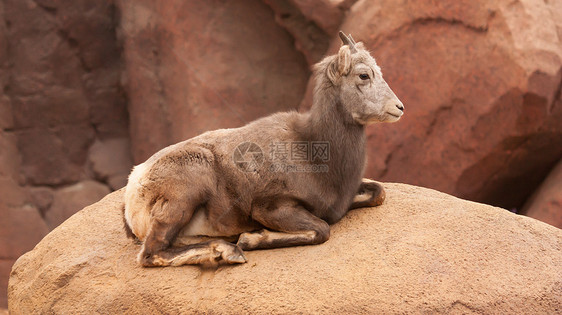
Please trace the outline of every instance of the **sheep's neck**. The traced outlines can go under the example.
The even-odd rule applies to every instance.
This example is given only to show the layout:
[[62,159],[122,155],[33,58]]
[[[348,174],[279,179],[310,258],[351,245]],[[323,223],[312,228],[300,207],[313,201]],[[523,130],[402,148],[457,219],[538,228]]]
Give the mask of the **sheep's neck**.
[[330,169],[328,173],[332,176],[337,176],[336,180],[342,185],[350,185],[362,177],[365,161],[365,129],[363,125],[357,124],[347,112],[345,112],[342,104],[338,97],[317,93],[314,98],[314,103],[308,117],[308,122],[306,123],[307,133],[312,141],[325,141],[330,144],[329,153],[329,161],[326,162]]

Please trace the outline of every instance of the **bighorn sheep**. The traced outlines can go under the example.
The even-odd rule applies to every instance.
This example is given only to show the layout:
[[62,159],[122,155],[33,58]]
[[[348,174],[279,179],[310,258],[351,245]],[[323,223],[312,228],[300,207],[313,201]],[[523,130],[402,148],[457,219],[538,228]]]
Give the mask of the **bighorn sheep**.
[[[242,251],[324,243],[329,237],[331,224],[340,220],[348,210],[360,207],[380,205],[385,197],[382,186],[371,180],[362,179],[365,162],[365,125],[377,122],[396,122],[403,114],[403,105],[384,80],[380,69],[363,45],[340,32],[343,44],[336,55],[326,57],[313,68],[316,81],[311,111],[307,113],[288,112],[275,114],[252,122],[240,128],[211,131],[163,149],[133,169],[126,187],[124,217],[126,229],[144,243],[137,259],[142,266],[161,266],[191,264],[203,264],[208,262],[245,263],[246,259]],[[205,242],[185,245],[190,236],[206,236],[215,238]],[[239,236],[237,244],[227,242],[224,237]],[[287,147],[274,151],[281,144],[295,148],[296,155]]]

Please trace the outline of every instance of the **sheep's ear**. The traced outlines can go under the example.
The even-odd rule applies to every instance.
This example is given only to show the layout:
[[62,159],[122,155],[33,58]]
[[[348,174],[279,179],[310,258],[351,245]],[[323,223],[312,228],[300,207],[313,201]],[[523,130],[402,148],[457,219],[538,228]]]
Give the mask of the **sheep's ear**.
[[340,76],[347,75],[351,69],[351,54],[350,47],[347,45],[343,45],[340,49],[338,53],[338,71]]
[[340,77],[346,75],[350,72],[351,68],[351,54],[349,46],[345,45],[340,48],[337,56],[328,64],[326,74],[329,80],[335,85]]
[[339,31],[339,36],[342,41],[342,45],[339,50],[336,60],[329,65],[327,71],[327,75],[331,82],[335,83],[339,77],[349,74],[351,67],[351,54],[357,52],[355,47],[355,43],[351,37],[351,34],[348,38],[342,31]]

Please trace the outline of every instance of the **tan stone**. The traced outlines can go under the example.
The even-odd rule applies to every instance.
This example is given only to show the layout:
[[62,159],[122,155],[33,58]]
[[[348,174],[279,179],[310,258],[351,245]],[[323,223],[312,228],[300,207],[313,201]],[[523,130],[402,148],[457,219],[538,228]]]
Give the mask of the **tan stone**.
[[385,184],[387,199],[381,207],[354,210],[333,226],[330,240],[320,245],[247,252],[248,264],[205,269],[195,266],[159,268],[142,268],[134,261],[140,247],[126,237],[122,227],[122,190],[111,194],[98,203],[79,212],[50,234],[32,251],[21,257],[13,267],[8,291],[10,311],[15,314],[42,313],[127,313],[131,314],[188,313],[239,314],[305,313],[344,314],[419,313],[552,314],[562,309],[562,230],[533,219],[513,214],[503,209],[461,200],[432,190],[400,184]]

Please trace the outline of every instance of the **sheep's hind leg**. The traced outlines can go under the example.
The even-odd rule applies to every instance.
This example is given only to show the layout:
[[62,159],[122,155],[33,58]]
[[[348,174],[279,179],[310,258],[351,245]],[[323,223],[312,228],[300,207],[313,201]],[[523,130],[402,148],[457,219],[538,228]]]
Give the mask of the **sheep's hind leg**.
[[349,208],[350,210],[359,208],[368,207],[372,207],[381,205],[384,201],[386,196],[384,189],[380,184],[372,180],[364,178],[361,183],[356,196],[354,198],[352,203]]
[[329,225],[323,220],[315,216],[295,202],[287,201],[282,203],[273,209],[263,208],[253,210],[252,214],[252,218],[266,227],[276,231],[270,231],[266,229],[256,232],[242,233],[239,238],[237,245],[244,250],[248,250],[287,247],[293,246],[319,244],[324,242],[329,238],[330,230]]
[[242,250],[236,245],[220,239],[179,247],[172,247],[162,251],[153,256],[152,261],[152,266],[177,266],[189,264],[216,265],[222,261],[230,264],[245,263],[247,260],[244,255]]
[[157,200],[152,209],[151,226],[138,257],[140,264],[146,267],[161,266],[177,266],[185,264],[194,264],[215,263],[222,260],[228,263],[242,263],[246,262],[243,252],[235,245],[222,240],[216,240],[179,247],[170,247],[179,232],[187,223],[191,218],[194,211],[202,201],[197,198],[188,198],[186,195],[184,199],[179,200],[173,199],[168,200],[163,197]]

